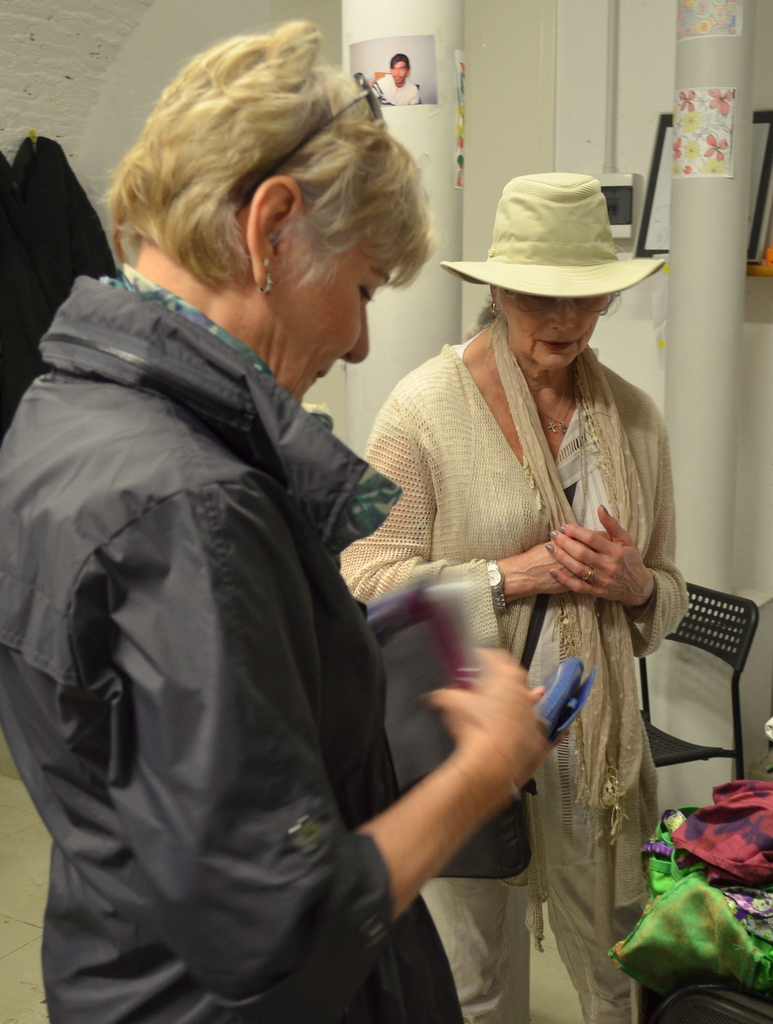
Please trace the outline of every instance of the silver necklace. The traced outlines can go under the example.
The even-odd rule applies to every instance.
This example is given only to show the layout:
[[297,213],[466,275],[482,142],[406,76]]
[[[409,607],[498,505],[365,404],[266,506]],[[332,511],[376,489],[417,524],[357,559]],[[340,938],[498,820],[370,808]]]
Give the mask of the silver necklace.
[[547,427],[553,434],[557,433],[559,428],[564,436],[567,432],[568,426],[560,414],[562,410],[565,414],[569,401],[568,393],[569,389],[569,383],[568,383],[562,396],[559,412],[556,419],[551,418],[547,413],[540,409],[535,400],[535,404],[539,413],[544,417],[547,422]]

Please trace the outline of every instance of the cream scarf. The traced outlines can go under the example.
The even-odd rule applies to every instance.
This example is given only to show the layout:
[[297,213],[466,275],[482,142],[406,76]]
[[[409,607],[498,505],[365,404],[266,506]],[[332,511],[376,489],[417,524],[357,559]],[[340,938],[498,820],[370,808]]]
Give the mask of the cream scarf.
[[[634,659],[628,623],[622,604],[569,593],[555,597],[561,658],[576,656],[597,669],[596,682],[572,733],[579,762],[578,790],[589,815],[595,839],[608,828],[612,843],[618,837],[626,816],[626,794],[637,792],[643,753],[643,742]],[[582,426],[595,446],[610,505],[609,512],[624,526],[642,555],[649,535],[638,475],[605,374],[594,354],[587,348],[574,363]],[[545,507],[551,530],[576,519],[566,499],[529,388],[508,343],[506,325],[498,320],[489,330],[497,366],[523,452],[523,469],[541,507]]]

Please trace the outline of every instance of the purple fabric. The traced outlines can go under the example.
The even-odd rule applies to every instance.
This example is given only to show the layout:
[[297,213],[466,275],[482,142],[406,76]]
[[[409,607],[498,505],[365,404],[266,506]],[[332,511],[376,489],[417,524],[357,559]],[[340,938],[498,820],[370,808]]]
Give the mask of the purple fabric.
[[643,851],[646,853],[650,853],[662,856],[669,860],[673,852],[673,846],[665,842],[656,840],[652,840],[644,843],[643,846]]
[[745,889],[726,887],[724,891],[742,911],[746,914],[762,917],[773,917],[773,893],[755,889]]
[[706,862],[709,880],[714,884],[729,882],[740,885],[763,885],[773,883],[773,782],[748,780],[738,780],[713,789],[714,804],[701,808],[688,817],[672,834],[674,845],[689,851]]

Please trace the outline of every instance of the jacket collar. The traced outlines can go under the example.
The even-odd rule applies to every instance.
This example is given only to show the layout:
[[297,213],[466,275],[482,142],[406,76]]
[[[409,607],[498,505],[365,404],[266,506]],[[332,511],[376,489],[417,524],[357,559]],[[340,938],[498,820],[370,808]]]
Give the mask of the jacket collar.
[[69,299],[62,305],[40,347],[46,362],[73,375],[95,377],[159,393],[188,407],[233,450],[248,462],[270,473],[286,490],[316,528],[324,544],[335,554],[353,541],[372,532],[381,524],[401,494],[400,488],[380,474],[339,441],[319,419],[307,413],[278,382],[202,326],[135,292],[113,289],[88,278],[78,278]]

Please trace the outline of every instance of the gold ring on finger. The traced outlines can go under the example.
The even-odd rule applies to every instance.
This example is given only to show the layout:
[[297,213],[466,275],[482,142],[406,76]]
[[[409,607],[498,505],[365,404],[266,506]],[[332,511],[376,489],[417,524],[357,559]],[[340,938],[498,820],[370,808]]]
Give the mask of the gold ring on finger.
[[582,578],[584,582],[589,583],[592,581],[594,574],[594,569],[590,566],[586,575]]

